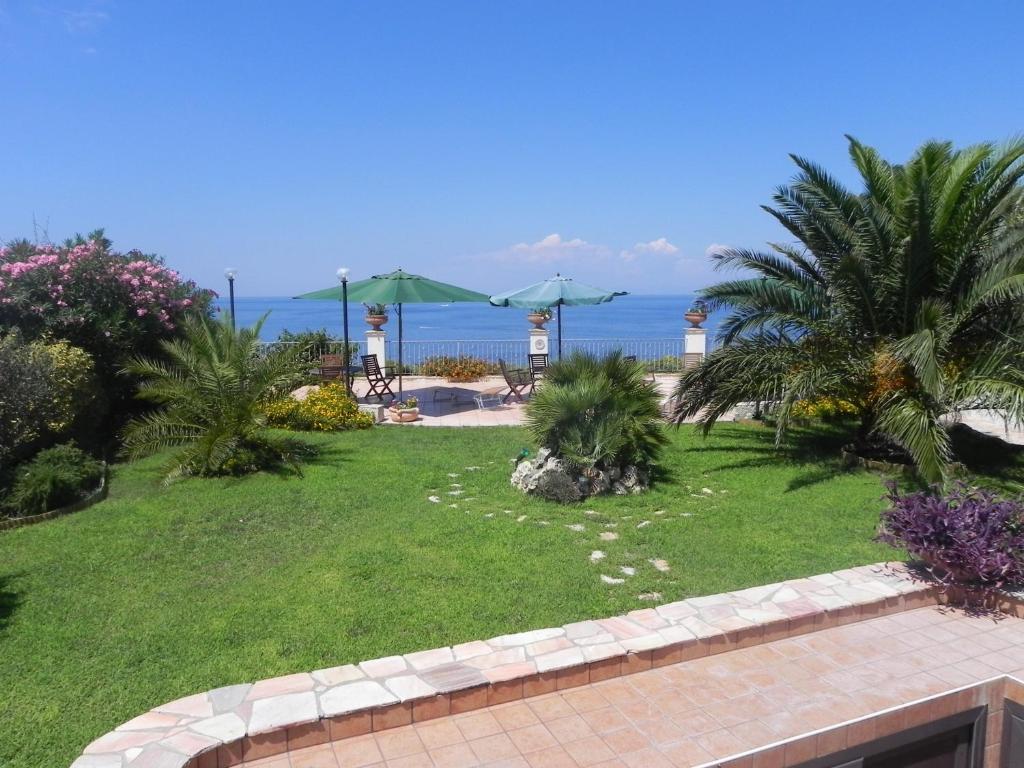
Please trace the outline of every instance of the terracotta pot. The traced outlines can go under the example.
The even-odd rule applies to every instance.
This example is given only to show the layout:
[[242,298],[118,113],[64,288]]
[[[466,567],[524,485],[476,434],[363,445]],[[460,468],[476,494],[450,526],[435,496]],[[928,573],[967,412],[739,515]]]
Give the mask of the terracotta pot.
[[704,322],[707,318],[707,313],[703,312],[693,312],[689,311],[684,314],[685,319],[690,322],[692,327],[700,327],[700,324]]
[[536,329],[544,329],[545,324],[549,321],[549,317],[541,313],[529,313],[527,316],[528,321],[533,324]]
[[381,327],[388,322],[388,315],[366,315],[364,319],[374,330],[380,330]]
[[404,408],[400,409],[396,408],[389,409],[390,418],[394,422],[398,423],[415,422],[419,417],[419,409],[418,408]]

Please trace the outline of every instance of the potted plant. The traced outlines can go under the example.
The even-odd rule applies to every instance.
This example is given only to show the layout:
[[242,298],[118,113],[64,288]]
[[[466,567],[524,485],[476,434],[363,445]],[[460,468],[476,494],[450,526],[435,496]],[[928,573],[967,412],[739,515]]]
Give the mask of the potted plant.
[[698,299],[694,301],[684,315],[685,319],[690,322],[692,327],[696,328],[707,319],[708,313],[707,303],[703,300]]
[[363,304],[366,309],[365,321],[375,330],[379,330],[388,320],[388,313],[386,305],[378,303],[376,304]]
[[529,322],[533,324],[536,329],[543,329],[546,322],[551,321],[552,313],[549,307],[541,307],[539,308],[534,308],[529,311],[527,318]]
[[389,407],[390,417],[393,422],[399,423],[416,421],[419,417],[418,400],[416,397],[409,397],[402,401],[395,401]]

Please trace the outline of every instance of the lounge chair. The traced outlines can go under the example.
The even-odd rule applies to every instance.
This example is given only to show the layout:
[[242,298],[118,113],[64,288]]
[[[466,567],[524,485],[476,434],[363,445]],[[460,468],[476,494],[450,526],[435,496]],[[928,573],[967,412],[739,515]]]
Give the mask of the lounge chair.
[[506,403],[511,399],[521,403],[524,402],[523,391],[528,387],[532,387],[533,381],[530,371],[522,369],[509,369],[504,360],[499,358],[499,365],[507,387],[509,388],[509,392],[504,395],[501,402]]
[[392,366],[381,366],[375,354],[361,356],[362,365],[369,387],[367,399],[372,395],[377,397],[379,402],[383,402],[385,393],[395,400],[395,396],[389,385],[397,378]]

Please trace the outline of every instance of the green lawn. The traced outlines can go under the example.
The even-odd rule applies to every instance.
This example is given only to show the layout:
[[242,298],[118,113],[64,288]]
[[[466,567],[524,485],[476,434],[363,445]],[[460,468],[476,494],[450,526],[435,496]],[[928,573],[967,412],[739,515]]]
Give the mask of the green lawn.
[[[705,440],[688,428],[675,433],[664,462],[669,474],[654,491],[636,498],[608,497],[570,508],[525,498],[509,487],[510,459],[527,443],[521,430],[380,428],[361,433],[309,437],[323,449],[303,477],[264,475],[244,479],[196,480],[160,487],[157,459],[115,469],[110,499],[80,514],[0,535],[0,767],[13,768],[65,766],[91,738],[164,701],[217,686],[622,612],[643,605],[638,595],[657,591],[665,602],[890,558],[894,553],[871,541],[884,489],[878,476],[836,469],[836,440],[821,432],[802,441],[802,450],[773,451],[770,430],[724,425]],[[621,577],[620,565],[637,569],[621,586],[604,584],[599,575]],[[672,569],[662,574],[647,561],[664,558]],[[593,549],[608,553],[602,562],[589,561]],[[601,531],[618,533],[615,541],[599,541]]]

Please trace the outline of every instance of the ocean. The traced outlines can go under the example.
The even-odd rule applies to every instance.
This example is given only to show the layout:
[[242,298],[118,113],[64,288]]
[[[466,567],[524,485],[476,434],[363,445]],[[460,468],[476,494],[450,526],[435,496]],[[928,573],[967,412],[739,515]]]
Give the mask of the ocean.
[[[602,305],[562,307],[563,339],[680,339],[688,324],[682,317],[694,297],[690,295],[626,295]],[[531,326],[526,319],[527,310],[472,303],[454,303],[449,305],[422,304],[402,306],[404,338],[409,341],[469,340],[525,340]],[[261,339],[272,341],[285,329],[294,332],[324,328],[332,335],[340,339],[342,331],[340,302],[300,300],[283,297],[236,297],[237,322],[241,325],[252,325],[265,313],[269,313],[261,332]],[[368,327],[363,320],[364,312],[361,304],[349,303],[350,337],[361,340]],[[397,335],[397,317],[392,309],[388,323],[384,328],[390,337]],[[717,320],[712,314],[705,325],[712,337]],[[220,307],[227,309],[227,298],[222,296],[218,302]],[[556,325],[554,318],[548,325],[554,339]]]

